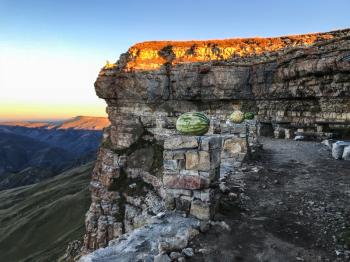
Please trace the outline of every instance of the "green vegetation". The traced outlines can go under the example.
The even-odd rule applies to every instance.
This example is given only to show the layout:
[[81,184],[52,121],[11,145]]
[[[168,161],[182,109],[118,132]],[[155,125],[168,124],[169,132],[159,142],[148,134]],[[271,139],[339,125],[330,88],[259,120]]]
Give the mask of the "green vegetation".
[[40,183],[8,190],[0,191],[0,251],[1,261],[33,261],[37,262],[44,261],[55,261],[64,253],[68,243],[73,240],[80,239],[84,233],[84,224],[85,214],[89,207],[90,203],[90,194],[88,187],[93,166],[93,162],[67,171],[58,176]]

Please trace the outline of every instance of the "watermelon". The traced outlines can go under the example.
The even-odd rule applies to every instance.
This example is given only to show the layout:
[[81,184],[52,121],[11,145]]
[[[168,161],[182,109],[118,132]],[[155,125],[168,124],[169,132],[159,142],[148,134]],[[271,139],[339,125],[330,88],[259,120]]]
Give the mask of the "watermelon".
[[206,133],[209,129],[210,121],[208,117],[203,113],[199,112],[189,112],[181,115],[177,120],[176,125],[176,129],[181,133],[187,135],[202,135]]
[[254,119],[254,113],[250,112],[246,112],[245,114],[244,112],[244,119],[250,120]]
[[234,123],[242,123],[244,120],[244,115],[241,111],[237,110],[233,112],[230,116],[230,120]]

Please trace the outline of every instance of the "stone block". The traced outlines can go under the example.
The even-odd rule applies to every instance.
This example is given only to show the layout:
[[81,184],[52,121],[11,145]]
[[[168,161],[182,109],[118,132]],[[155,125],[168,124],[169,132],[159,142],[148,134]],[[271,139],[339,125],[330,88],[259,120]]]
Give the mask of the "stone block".
[[180,171],[175,171],[165,170],[164,172],[164,176],[178,176],[180,173]]
[[215,150],[216,149],[220,149],[221,147],[221,136],[217,136],[219,135],[215,136],[205,136],[201,138],[200,150],[207,151]]
[[208,171],[215,168],[220,165],[220,150],[215,150],[211,151],[190,151],[186,153],[186,168],[187,170],[191,170]]
[[185,152],[183,151],[173,151],[173,159],[180,160],[180,159],[183,160],[185,159]]
[[198,199],[204,202],[209,202],[213,199],[214,191],[213,189],[204,189],[202,190],[194,190],[193,193],[193,197],[194,199]]
[[211,152],[210,157],[210,168],[205,170],[203,168],[202,170],[204,171],[214,169],[220,166],[221,158],[221,150],[215,150]]
[[187,213],[190,211],[191,203],[191,199],[179,197],[177,198],[175,198],[175,206],[176,210],[183,211]]
[[164,143],[164,149],[189,149],[198,148],[198,141],[196,136],[173,136],[170,138],[165,140]]
[[284,130],[285,132],[285,139],[293,139],[294,137],[294,131],[291,129],[286,129]]
[[167,170],[169,170],[174,171],[178,169],[178,164],[177,160],[163,160],[164,169]]
[[172,160],[174,156],[174,155],[173,151],[168,150],[164,150],[163,153],[163,159],[166,160]]
[[242,124],[234,124],[233,127],[233,133],[246,133],[246,126],[243,122]]
[[208,188],[209,186],[209,180],[199,176],[192,176],[174,175],[170,175],[164,174],[163,179],[164,186],[167,188],[178,189],[188,189],[193,190],[197,189]]
[[211,183],[217,181],[219,177],[219,168],[221,167],[217,167],[217,168],[209,170],[210,171],[199,171],[199,175],[204,178],[208,179],[210,182]]
[[199,176],[199,171],[195,170],[189,170],[183,169],[179,171],[180,175],[187,176]]
[[285,138],[285,133],[284,129],[278,129],[280,128],[274,130],[274,137],[278,139],[281,138],[279,139]]
[[247,147],[246,140],[241,138],[236,137],[232,137],[224,140],[222,152],[221,150],[221,158],[228,158],[233,157],[240,153],[244,153],[247,152]]
[[243,153],[239,154],[234,157],[230,158],[225,158],[221,160],[221,166],[228,166],[239,167],[243,161],[245,156],[247,155]]
[[199,156],[198,151],[194,150],[192,151],[190,151],[186,152],[186,169],[191,170],[196,169],[194,170],[198,170],[199,164]]
[[212,217],[212,213],[211,206],[210,204],[206,202],[202,202],[201,200],[195,200],[191,202],[190,214],[197,218],[201,220],[210,220]]
[[197,169],[202,171],[206,171],[211,169],[212,163],[212,159],[216,160],[214,159],[216,158],[212,157],[213,154],[213,150],[212,152],[204,151],[200,151],[198,152],[199,158],[199,165]]
[[193,191],[192,190],[180,189],[167,189],[166,194],[172,197],[174,197],[187,196],[191,197],[193,195]]
[[168,193],[165,197],[164,202],[165,207],[167,210],[171,210],[175,209],[175,198],[169,194]]
[[186,165],[186,163],[185,159],[178,159],[177,161],[178,169],[180,170],[184,170]]

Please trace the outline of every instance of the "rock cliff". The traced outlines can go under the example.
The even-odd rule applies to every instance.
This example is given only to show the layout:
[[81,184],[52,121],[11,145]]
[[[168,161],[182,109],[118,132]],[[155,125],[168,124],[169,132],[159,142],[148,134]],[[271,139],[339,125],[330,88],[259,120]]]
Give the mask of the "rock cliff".
[[234,109],[250,110],[256,113],[261,124],[260,133],[274,130],[278,136],[291,137],[294,131],[312,132],[317,135],[324,136],[338,128],[350,127],[350,29],[332,32],[273,38],[260,38],[178,42],[148,42],[135,45],[122,55],[116,64],[109,64],[102,69],[95,84],[96,92],[99,97],[105,99],[108,105],[107,110],[111,126],[105,130],[97,161],[91,181],[92,203],[86,217],[86,230],[83,253],[87,253],[98,248],[106,246],[110,240],[147,223],[151,217],[164,209],[162,198],[166,195],[162,184],[163,166],[163,144],[165,139],[175,133],[175,120],[181,113],[189,111],[202,111],[222,123]]

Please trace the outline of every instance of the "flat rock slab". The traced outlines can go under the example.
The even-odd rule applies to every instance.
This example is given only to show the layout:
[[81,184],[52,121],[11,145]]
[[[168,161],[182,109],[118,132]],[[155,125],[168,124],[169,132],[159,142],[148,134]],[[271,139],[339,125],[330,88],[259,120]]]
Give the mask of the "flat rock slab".
[[147,258],[153,261],[153,257],[159,253],[158,247],[159,243],[167,240],[168,239],[173,239],[190,238],[193,230],[199,228],[199,222],[197,219],[190,217],[183,217],[182,215],[175,213],[167,213],[164,217],[160,218],[154,217],[151,223],[135,230],[128,234],[124,234],[119,238],[110,242],[108,247],[99,249],[83,257],[78,261],[83,262],[110,262],[114,261],[123,262],[128,262],[143,261]]

